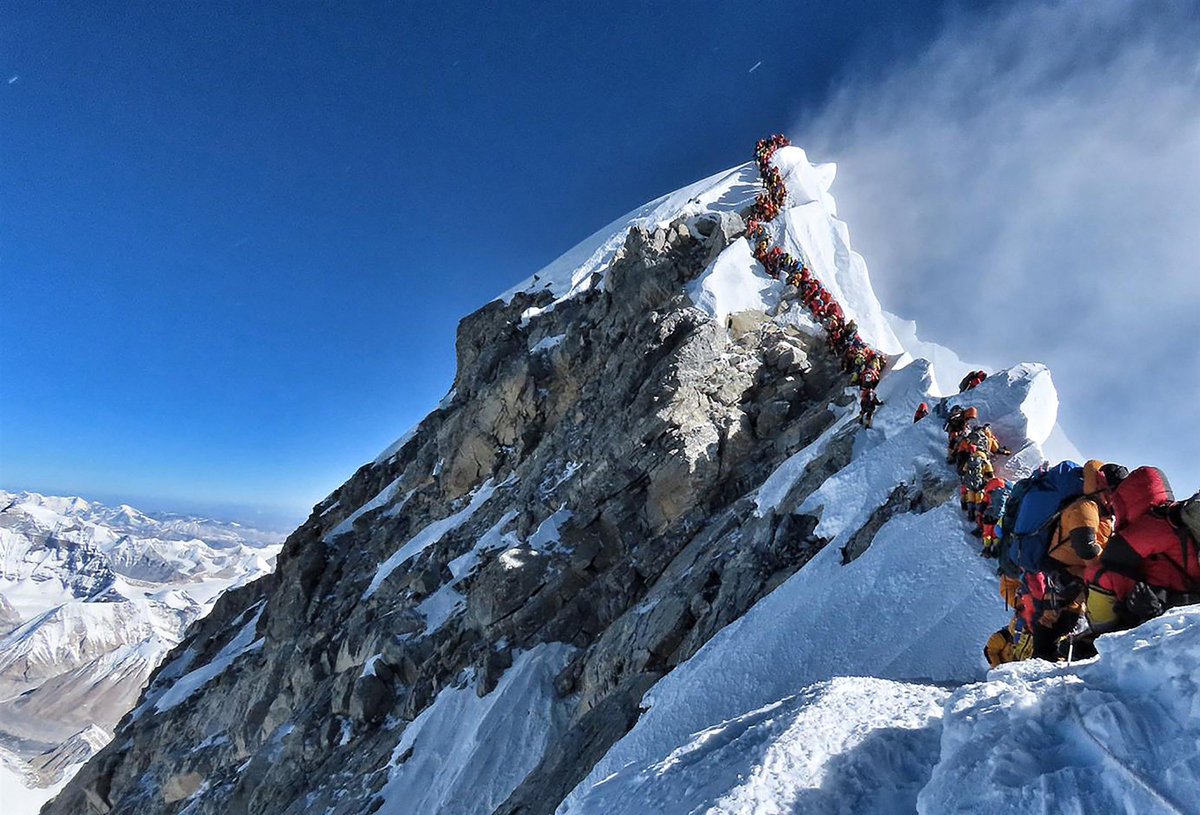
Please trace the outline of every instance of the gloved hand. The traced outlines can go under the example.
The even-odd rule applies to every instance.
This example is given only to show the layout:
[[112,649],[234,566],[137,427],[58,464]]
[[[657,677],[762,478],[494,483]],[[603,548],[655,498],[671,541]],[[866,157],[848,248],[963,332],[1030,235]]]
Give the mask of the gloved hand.
[[1125,600],[1126,609],[1133,617],[1140,621],[1151,619],[1162,614],[1164,610],[1163,600],[1144,582],[1138,582]]

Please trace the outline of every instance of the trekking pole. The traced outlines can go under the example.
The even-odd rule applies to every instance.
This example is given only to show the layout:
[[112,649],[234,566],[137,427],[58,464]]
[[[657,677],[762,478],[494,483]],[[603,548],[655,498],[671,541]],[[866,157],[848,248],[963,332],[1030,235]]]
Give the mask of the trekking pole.
[[1073,660],[1073,655],[1075,635],[1073,632],[1067,636],[1069,641],[1067,660],[1067,665],[1070,666]]

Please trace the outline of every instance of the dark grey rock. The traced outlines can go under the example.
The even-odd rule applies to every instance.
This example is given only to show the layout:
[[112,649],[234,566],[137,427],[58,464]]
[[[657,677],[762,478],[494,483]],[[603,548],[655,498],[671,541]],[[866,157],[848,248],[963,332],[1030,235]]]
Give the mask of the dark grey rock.
[[[630,232],[599,286],[564,301],[531,322],[521,316],[552,299],[544,292],[488,304],[463,320],[458,329],[454,397],[429,415],[396,454],[363,466],[289,537],[274,575],[225,595],[158,670],[144,696],[152,701],[173,682],[172,663],[187,654],[189,670],[210,663],[250,615],[262,610],[256,636],[263,641],[178,707],[122,721],[115,741],[93,758],[46,811],[52,815],[107,811],[175,815],[185,792],[189,815],[290,815],[318,811],[349,815],[372,812],[404,729],[447,687],[493,693],[517,654],[549,641],[574,645],[574,656],[555,679],[556,711],[566,728],[499,812],[548,813],[635,720],[644,691],[821,550],[814,521],[789,514],[850,457],[853,435],[838,435],[788,495],[779,513],[758,517],[748,496],[778,464],[826,430],[836,417],[828,406],[844,400],[842,375],[819,341],[749,311],[717,323],[692,307],[682,287],[746,228],[738,215],[728,213]],[[426,545],[368,591],[380,566],[419,535]],[[531,542],[533,532],[562,507],[571,513],[555,541]],[[330,540],[329,533],[370,502],[347,533]],[[563,335],[551,352],[529,354],[537,341]],[[484,484],[495,490],[491,499],[465,512]],[[198,761],[194,746],[218,736]]]

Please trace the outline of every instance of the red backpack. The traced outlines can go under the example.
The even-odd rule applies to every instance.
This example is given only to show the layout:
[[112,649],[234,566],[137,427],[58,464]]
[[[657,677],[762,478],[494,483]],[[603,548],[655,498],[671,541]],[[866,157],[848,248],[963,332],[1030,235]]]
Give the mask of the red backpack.
[[1165,475],[1160,469],[1153,467],[1139,467],[1131,472],[1126,479],[1119,484],[1112,494],[1110,503],[1116,515],[1115,528],[1120,529],[1134,523],[1154,507],[1174,502],[1174,495]]
[[1200,551],[1195,540],[1186,529],[1173,523],[1164,511],[1145,512],[1110,538],[1100,560],[1102,566],[1137,581],[1141,581],[1156,589],[1163,589],[1180,594],[1200,591]]

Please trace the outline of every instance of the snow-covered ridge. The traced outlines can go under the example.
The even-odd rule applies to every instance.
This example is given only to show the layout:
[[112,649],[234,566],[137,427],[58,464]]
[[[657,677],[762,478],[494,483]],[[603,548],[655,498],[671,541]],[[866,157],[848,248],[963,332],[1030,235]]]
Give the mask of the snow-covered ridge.
[[[814,274],[845,308],[847,319],[856,319],[862,337],[884,353],[897,354],[904,350],[875,295],[863,258],[851,249],[848,226],[836,217],[838,207],[830,191],[836,172],[835,164],[812,164],[803,149],[791,145],[778,150],[772,162],[780,170],[788,191],[787,207],[770,226],[777,243],[794,256],[806,258]],[[603,228],[500,297],[507,303],[517,293],[549,292],[557,302],[591,289],[593,276],[602,277],[632,228],[654,229],[677,219],[741,211],[752,205],[760,187],[755,163],[747,162],[639,207]],[[773,311],[779,302],[785,284],[768,276],[745,241],[735,241],[688,289],[697,306],[718,318],[746,310]],[[532,319],[552,305],[528,310],[525,316]]]
[[[652,229],[681,217],[724,212],[737,212],[752,204],[759,188],[757,171],[752,162],[747,162],[652,201],[615,220],[566,252],[533,275],[507,291],[498,298],[507,303],[518,293],[548,292],[556,300],[566,299],[591,288],[593,275],[603,275],[625,240],[629,230],[636,227]],[[531,309],[526,316],[531,318],[549,308]]]
[[[895,484],[914,484],[941,465],[943,441],[938,423],[910,424],[915,404],[946,395],[970,366],[952,351],[919,339],[916,325],[883,311],[830,192],[835,167],[811,164],[802,149],[784,146],[772,159],[788,190],[785,208],[767,227],[772,244],[805,261],[870,344],[899,358],[879,389],[885,405],[876,420],[877,433],[858,441],[854,461],[815,491],[797,511],[819,515],[818,531],[834,541],[813,562],[656,685],[642,702],[647,712],[561,805],[560,813],[663,812],[913,811],[920,796],[923,811],[1000,812],[962,800],[961,790],[984,779],[930,779],[935,764],[957,766],[938,743],[949,692],[944,686],[984,677],[978,643],[1008,615],[996,596],[992,571],[965,548],[962,522],[951,502],[923,515],[901,515],[883,526],[865,554],[847,566],[841,560],[850,535],[884,504]],[[1006,475],[1019,477],[1047,459],[1077,453],[1056,424],[1058,398],[1047,369],[1026,363],[993,376],[984,386],[949,403],[970,401],[1017,452],[1005,466]],[[724,211],[706,201],[749,206],[743,166],[641,208],[596,234],[513,291],[547,289],[560,300],[586,290],[603,272],[631,227],[653,228],[680,217]],[[784,283],[769,276],[743,239],[728,246],[687,289],[694,304],[718,320],[743,312],[762,312],[809,332],[819,330],[800,309],[780,313]],[[772,511],[855,413],[850,408],[826,434],[771,474],[758,497],[760,512]],[[866,599],[887,613],[852,629]],[[1149,793],[1096,799],[1105,804],[1148,804]],[[1014,811],[1025,811],[1046,798],[1031,793]],[[949,701],[952,733],[962,704]],[[988,682],[971,699],[995,693]],[[871,798],[870,787],[889,789],[888,794]],[[987,742],[1006,745],[1007,733]],[[924,807],[941,794],[938,807]],[[922,676],[921,685],[902,681]]]

